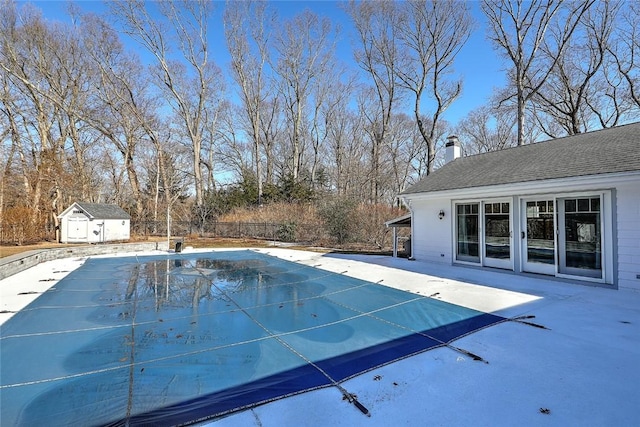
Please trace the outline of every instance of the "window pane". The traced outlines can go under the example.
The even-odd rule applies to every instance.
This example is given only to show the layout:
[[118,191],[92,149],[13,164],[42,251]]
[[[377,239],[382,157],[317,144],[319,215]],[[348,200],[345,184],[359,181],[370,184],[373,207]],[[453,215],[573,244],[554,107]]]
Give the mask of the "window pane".
[[539,201],[538,204],[538,208],[540,213],[546,213],[547,209],[547,202],[545,201]]
[[[553,207],[553,201],[540,201],[536,202],[527,202],[527,261],[531,263],[537,263],[554,265],[555,259],[554,224]],[[530,214],[529,209],[529,204],[533,205],[530,210],[536,210],[535,214]],[[537,209],[543,209],[547,212],[537,212]]]
[[566,206],[570,204],[576,210],[564,212],[564,216],[559,219],[561,227],[558,239],[560,252],[558,262],[558,272],[575,276],[583,276],[597,278],[602,278],[603,273],[602,264],[603,260],[602,241],[603,236],[601,226],[601,196],[591,196],[564,200]]
[[572,200],[565,200],[565,211],[568,212],[576,212],[576,200],[574,199],[570,199]]
[[595,270],[599,271],[601,268],[601,244],[600,215],[597,213],[573,213],[565,215],[565,231],[564,235],[566,244],[566,266],[572,268],[576,268],[588,270]]
[[509,203],[502,203],[502,213],[509,213]]
[[456,238],[457,254],[456,259],[464,261],[479,262],[479,204],[470,204],[458,205],[458,212],[456,220],[457,224],[457,234]]
[[493,214],[485,217],[485,253],[488,258],[505,259],[510,259],[510,239],[509,214]]
[[589,212],[590,208],[590,200],[588,199],[578,199],[578,212]]
[[490,204],[485,204],[485,213],[490,213],[488,214],[492,213],[492,205]]

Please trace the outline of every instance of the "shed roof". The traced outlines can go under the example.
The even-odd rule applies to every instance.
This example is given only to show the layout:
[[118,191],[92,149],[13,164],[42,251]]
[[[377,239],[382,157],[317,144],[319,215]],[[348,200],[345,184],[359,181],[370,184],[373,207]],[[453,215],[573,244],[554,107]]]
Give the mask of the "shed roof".
[[395,227],[411,227],[412,217],[411,213],[404,215],[385,222],[386,227],[394,228]]
[[640,171],[640,122],[621,126],[497,151],[458,158],[446,164],[404,191],[402,195],[497,185],[539,181],[553,179],[636,171]]
[[114,204],[89,203],[85,202],[76,202],[65,210],[60,216],[64,215],[75,206],[83,210],[91,219],[130,219],[130,215],[119,206]]

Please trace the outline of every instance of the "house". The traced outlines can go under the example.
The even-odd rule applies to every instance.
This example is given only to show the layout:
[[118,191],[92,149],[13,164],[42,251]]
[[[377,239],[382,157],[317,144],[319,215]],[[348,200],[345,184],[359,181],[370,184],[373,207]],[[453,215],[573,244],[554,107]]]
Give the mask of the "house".
[[58,218],[60,221],[60,243],[100,243],[112,241],[121,241],[130,239],[130,215],[117,205],[111,204],[101,204],[93,203],[75,202],[60,214]]
[[418,260],[504,269],[520,273],[535,273],[589,282],[612,288],[640,290],[640,122],[484,154],[461,157],[457,137],[450,137],[447,143],[446,164],[400,194],[411,213],[413,257]]

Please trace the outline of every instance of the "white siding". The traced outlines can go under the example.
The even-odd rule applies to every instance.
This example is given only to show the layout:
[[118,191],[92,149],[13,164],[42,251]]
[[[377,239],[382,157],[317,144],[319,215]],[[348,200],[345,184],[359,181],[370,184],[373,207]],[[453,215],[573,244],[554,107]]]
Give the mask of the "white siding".
[[637,277],[640,273],[640,182],[631,182],[617,186],[617,228],[618,250],[618,285],[619,289],[631,289],[640,291],[640,281]]
[[[413,257],[418,260],[450,264],[452,263],[452,228],[453,215],[449,199],[436,199],[438,200],[418,201],[414,201],[411,207],[413,215],[412,221],[413,233],[412,246],[413,244]],[[445,212],[444,218],[440,220],[438,216],[441,209]]]
[[101,228],[103,227],[98,224],[102,224],[102,220],[91,219],[89,223],[89,227],[88,242],[91,243],[99,243],[103,242],[102,232]]
[[[453,260],[453,246],[455,239],[453,231],[455,217],[452,210],[452,200],[488,200],[498,197],[513,196],[512,208],[514,238],[512,242],[514,251],[515,270],[520,271],[520,251],[522,243],[519,237],[522,231],[524,212],[520,212],[521,197],[547,199],[574,196],[588,196],[600,194],[602,198],[603,232],[603,258],[604,282],[610,284],[616,284],[620,290],[640,291],[640,176],[636,174],[629,175],[625,174],[620,176],[575,178],[550,182],[543,182],[533,185],[525,183],[518,187],[512,186],[443,192],[442,197],[408,197],[413,215],[413,254],[416,259],[433,262],[451,264]],[[446,213],[442,221],[437,218],[441,209]],[[588,278],[574,277],[578,279],[589,280]]]
[[115,241],[128,240],[130,237],[130,220],[123,220],[119,219],[117,220],[105,220],[105,237],[105,241]]

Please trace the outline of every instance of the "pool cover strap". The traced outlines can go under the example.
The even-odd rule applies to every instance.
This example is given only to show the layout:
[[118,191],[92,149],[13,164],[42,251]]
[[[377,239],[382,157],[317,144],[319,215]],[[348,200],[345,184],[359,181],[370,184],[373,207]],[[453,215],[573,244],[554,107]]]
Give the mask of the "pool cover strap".
[[[365,407],[357,400],[356,396],[350,393],[343,387],[339,384],[326,372],[309,359],[296,350],[286,342],[279,337],[262,324],[259,320],[255,318],[237,302],[235,301],[231,295],[222,288],[218,286],[214,283],[211,285],[217,288],[220,293],[226,297],[241,311],[264,330],[268,334],[274,338],[282,345],[288,349],[297,356],[316,369],[323,375],[324,375],[331,385],[339,389],[343,396],[345,398],[351,403],[355,405],[363,414],[370,416],[369,410]],[[207,277],[205,273],[203,277]]]

